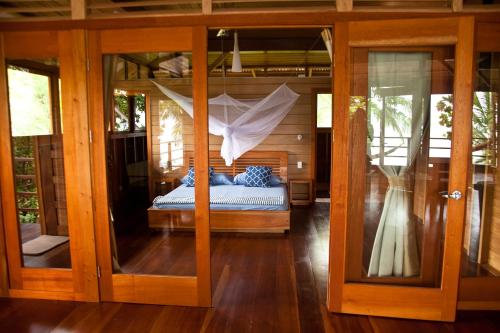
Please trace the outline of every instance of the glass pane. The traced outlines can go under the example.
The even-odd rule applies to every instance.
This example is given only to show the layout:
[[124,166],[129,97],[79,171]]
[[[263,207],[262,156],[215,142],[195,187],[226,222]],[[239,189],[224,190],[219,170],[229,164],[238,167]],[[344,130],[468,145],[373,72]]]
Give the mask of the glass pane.
[[[193,165],[194,149],[193,132],[193,120],[189,113],[173,101],[170,90],[191,97],[192,91],[191,74],[191,53],[177,52],[173,53],[154,53],[128,54],[125,61],[118,55],[104,56],[105,95],[110,91],[110,98],[105,97],[106,121],[114,120],[116,125],[108,127],[115,130],[109,132],[107,145],[110,206],[113,219],[110,237],[113,259],[114,273],[165,275],[196,275],[196,264],[194,218],[194,187],[182,185],[181,181]],[[188,196],[187,209],[181,212],[175,198],[178,192]],[[154,82],[143,72],[139,64],[149,63],[147,71],[154,75]]]
[[462,276],[500,276],[500,251],[497,246],[500,241],[500,236],[496,231],[500,225],[500,212],[496,201],[500,192],[498,168],[499,157],[498,144],[498,132],[500,83],[499,79],[500,65],[500,53],[480,53],[477,59],[477,68],[475,90],[473,102],[472,135],[472,172],[470,178],[471,185],[469,188],[467,216],[463,242],[464,252],[462,264]]
[[63,141],[59,89],[59,67],[57,59],[45,59],[41,60],[24,60],[8,61],[8,81],[14,172],[19,228],[21,237],[24,267],[40,267],[67,268],[71,267],[66,203],[63,146]]
[[426,48],[421,51],[399,52],[353,49],[350,125],[353,132],[351,152],[350,224],[348,238],[349,246],[347,262],[348,280],[379,283],[390,283],[438,287],[440,283],[442,253],[447,201],[442,196],[446,194],[449,168],[452,108],[453,74],[453,49]]

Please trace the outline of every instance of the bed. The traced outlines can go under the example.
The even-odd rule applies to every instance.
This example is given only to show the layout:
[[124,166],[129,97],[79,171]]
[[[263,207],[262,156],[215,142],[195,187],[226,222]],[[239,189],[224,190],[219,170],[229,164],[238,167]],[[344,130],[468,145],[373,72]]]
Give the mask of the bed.
[[[246,187],[242,185],[219,185],[210,187],[211,206],[210,215],[210,225],[212,231],[243,232],[284,232],[290,229],[290,210],[288,200],[287,179],[288,153],[281,151],[251,151],[244,154],[230,166],[226,166],[218,151],[210,151],[210,164],[216,173],[223,173],[234,176],[245,171],[248,165],[262,165],[271,167],[273,174],[281,178],[284,183],[270,188],[260,188]],[[152,228],[167,228],[177,230],[194,230],[194,188],[181,185],[163,197],[155,199],[153,206],[148,209],[148,225]],[[185,171],[194,164],[194,156],[192,152],[186,152],[184,158]]]

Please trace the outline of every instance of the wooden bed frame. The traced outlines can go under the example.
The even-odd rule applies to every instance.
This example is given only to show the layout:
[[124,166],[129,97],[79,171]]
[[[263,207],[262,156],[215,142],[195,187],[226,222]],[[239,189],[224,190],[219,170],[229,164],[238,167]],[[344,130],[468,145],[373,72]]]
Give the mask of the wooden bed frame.
[[[280,211],[256,210],[210,210],[210,225],[212,231],[233,232],[284,232],[290,229],[290,207],[286,210]],[[210,151],[209,158],[210,162],[209,165],[213,167],[216,173],[225,173],[234,176],[239,173],[245,172],[247,165],[259,165],[270,166],[274,175],[278,176],[286,182],[288,179],[288,153],[285,151],[251,151],[244,154],[230,166],[226,166],[224,161],[220,156],[220,151]],[[188,229],[189,230],[194,230],[194,210],[166,209],[161,209],[150,207],[148,210],[148,224],[150,228],[166,228],[178,230]],[[183,174],[186,174],[188,167],[194,166],[194,156],[193,152],[185,152],[184,159],[184,164],[187,168]]]

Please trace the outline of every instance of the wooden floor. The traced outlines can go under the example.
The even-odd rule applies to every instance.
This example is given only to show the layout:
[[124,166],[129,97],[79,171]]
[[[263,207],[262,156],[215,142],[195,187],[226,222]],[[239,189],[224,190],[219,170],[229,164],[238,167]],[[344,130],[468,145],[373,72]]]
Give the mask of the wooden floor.
[[390,332],[500,332],[500,312],[459,312],[456,323],[444,323],[334,314],[327,313],[325,306],[328,256],[328,203],[321,203],[310,209],[298,208],[293,210],[291,232],[286,235],[275,235],[263,236],[235,234],[215,234],[212,241],[213,255],[214,307],[210,309],[116,303],[87,303],[13,299],[0,299],[0,332],[202,332]]

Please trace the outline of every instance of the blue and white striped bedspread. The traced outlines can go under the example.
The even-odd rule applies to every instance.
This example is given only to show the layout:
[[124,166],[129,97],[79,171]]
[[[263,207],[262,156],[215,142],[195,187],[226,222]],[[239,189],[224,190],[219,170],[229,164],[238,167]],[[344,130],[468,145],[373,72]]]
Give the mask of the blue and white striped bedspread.
[[[269,188],[250,187],[246,187],[242,185],[219,185],[210,187],[210,205],[233,205],[270,206],[282,206],[287,204],[286,187],[282,185]],[[168,208],[172,205],[190,205],[194,204],[194,188],[182,185],[165,195],[156,197],[153,202],[153,206],[157,208]]]

